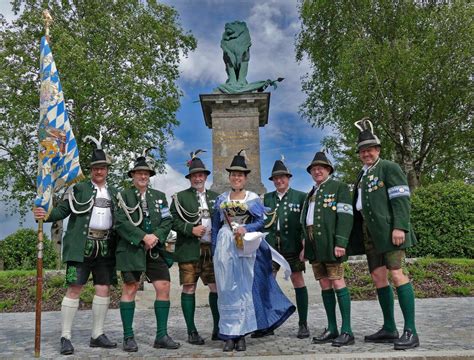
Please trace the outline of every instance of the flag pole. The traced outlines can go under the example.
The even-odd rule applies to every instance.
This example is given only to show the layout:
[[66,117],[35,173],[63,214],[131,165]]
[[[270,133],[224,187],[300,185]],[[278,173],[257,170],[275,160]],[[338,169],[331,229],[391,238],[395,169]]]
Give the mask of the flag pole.
[[36,289],[35,324],[35,356],[36,358],[40,357],[41,333],[41,314],[42,298],[43,276],[43,246],[44,248],[43,239],[43,220],[38,220],[38,231],[37,254],[37,266]]
[[[43,251],[44,247],[43,238],[43,221],[41,218],[38,222],[38,226],[37,257],[37,265],[36,288],[35,320],[35,358],[40,358],[41,340],[41,320],[43,280]],[[49,42],[49,27],[53,20],[48,10],[45,9],[42,13],[43,19],[45,23],[45,36]]]

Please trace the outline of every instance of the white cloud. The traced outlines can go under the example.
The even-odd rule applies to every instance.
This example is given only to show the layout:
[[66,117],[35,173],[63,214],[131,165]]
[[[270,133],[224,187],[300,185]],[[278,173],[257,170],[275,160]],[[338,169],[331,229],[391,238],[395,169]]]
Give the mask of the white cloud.
[[150,179],[150,186],[154,189],[156,189],[165,193],[167,197],[169,204],[171,204],[171,196],[175,193],[183,190],[189,187],[189,180],[186,179],[183,174],[177,171],[167,164],[165,164],[165,174],[158,174]]
[[174,138],[169,141],[167,145],[167,151],[182,151],[184,148],[184,143],[181,139],[177,138]]

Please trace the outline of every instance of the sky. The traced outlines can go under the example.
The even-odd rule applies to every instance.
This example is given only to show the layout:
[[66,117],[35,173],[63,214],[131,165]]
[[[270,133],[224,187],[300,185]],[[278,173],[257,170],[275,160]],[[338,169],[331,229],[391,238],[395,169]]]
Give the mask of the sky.
[[[168,196],[189,186],[189,181],[183,176],[188,173],[185,165],[191,151],[198,149],[206,149],[206,153],[200,155],[207,168],[212,170],[212,132],[205,125],[200,103],[196,102],[201,94],[211,94],[216,86],[225,82],[227,77],[220,47],[220,42],[225,23],[237,20],[246,21],[251,37],[250,60],[247,80],[251,82],[282,77],[286,79],[278,84],[278,89],[266,88],[271,94],[268,124],[260,130],[261,168],[262,182],[268,191],[274,191],[273,183],[269,179],[274,162],[284,155],[285,162],[293,176],[290,186],[296,189],[307,192],[311,187],[313,182],[306,169],[321,146],[321,141],[324,136],[322,129],[312,127],[299,115],[298,110],[306,97],[301,88],[302,77],[311,70],[307,60],[297,63],[295,57],[295,41],[300,25],[296,0],[166,0],[162,2],[174,7],[178,11],[180,24],[185,31],[192,33],[197,40],[197,49],[181,60],[178,84],[184,93],[177,116],[181,124],[174,129],[175,139],[167,147],[167,156],[166,173],[153,177],[151,186],[165,192]],[[15,231],[19,227],[18,216],[8,216],[8,211],[3,203],[0,213],[0,239]],[[0,0],[0,11],[9,21],[13,17],[7,1]],[[31,215],[28,214],[23,227],[36,227]],[[211,175],[208,179],[208,187],[213,183]]]

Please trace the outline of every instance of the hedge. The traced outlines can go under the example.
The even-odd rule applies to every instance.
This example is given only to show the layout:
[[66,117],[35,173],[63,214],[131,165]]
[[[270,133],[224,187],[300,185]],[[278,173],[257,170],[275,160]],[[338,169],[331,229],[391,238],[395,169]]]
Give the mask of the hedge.
[[[31,270],[36,268],[37,256],[37,232],[32,229],[21,229],[16,232],[6,237],[4,240],[0,241],[0,257],[4,263],[4,270]],[[57,262],[58,256],[53,247],[51,242],[45,234],[44,236],[43,267],[49,269],[55,268]]]
[[419,257],[428,256],[439,258],[474,258],[474,185],[466,184],[461,181],[453,181],[442,183],[436,183],[416,189],[412,197],[412,223],[419,243],[408,251],[409,256]]

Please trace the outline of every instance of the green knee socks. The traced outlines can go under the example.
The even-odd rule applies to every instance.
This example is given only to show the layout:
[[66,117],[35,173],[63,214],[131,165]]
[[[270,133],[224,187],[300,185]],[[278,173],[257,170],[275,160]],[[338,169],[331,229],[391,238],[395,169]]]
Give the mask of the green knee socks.
[[299,288],[295,288],[295,292],[297,308],[299,319],[299,325],[304,324],[307,322],[308,307],[308,294],[307,289],[306,287],[303,287]]
[[394,317],[394,297],[392,289],[390,285],[382,288],[377,288],[377,292],[379,303],[381,307],[383,315],[384,321],[383,329],[390,332],[393,332],[397,330]]
[[407,283],[402,285],[397,288],[397,293],[399,301],[400,306],[404,317],[404,330],[411,330],[413,334],[417,334],[415,326],[415,297],[413,288],[411,283]]
[[336,313],[335,308],[336,310],[336,298],[334,290],[332,289],[323,290],[321,291],[324,307],[327,315],[328,325],[327,329],[333,334],[337,334],[338,330],[337,331]]
[[345,332],[351,335],[353,335],[351,328],[351,299],[349,290],[345,287],[340,289],[336,289],[336,293],[341,314],[342,320],[341,333]]
[[129,302],[125,302],[121,301],[119,305],[120,309],[120,313],[122,322],[124,335],[124,339],[127,338],[132,337],[134,336],[133,327],[133,322],[135,307],[135,301]]
[[170,301],[167,301],[155,300],[154,304],[154,308],[157,325],[156,338],[158,339],[166,335],[167,335],[167,325],[169,313],[170,305]]
[[197,330],[194,322],[195,308],[195,294],[181,293],[181,305],[183,313],[187,327],[187,331],[189,335],[192,332]]

